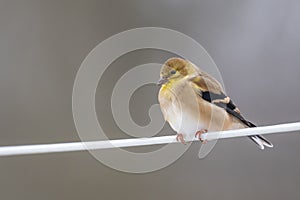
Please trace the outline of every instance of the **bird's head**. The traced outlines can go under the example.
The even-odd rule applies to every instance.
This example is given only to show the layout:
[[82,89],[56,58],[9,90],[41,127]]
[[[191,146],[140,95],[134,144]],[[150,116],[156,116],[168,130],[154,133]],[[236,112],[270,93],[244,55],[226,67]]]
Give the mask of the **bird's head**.
[[193,64],[190,62],[181,58],[175,57],[176,58],[171,58],[166,61],[163,65],[160,72],[160,78],[157,84],[160,85],[162,85],[170,82],[179,80],[183,78],[196,72],[196,70]]

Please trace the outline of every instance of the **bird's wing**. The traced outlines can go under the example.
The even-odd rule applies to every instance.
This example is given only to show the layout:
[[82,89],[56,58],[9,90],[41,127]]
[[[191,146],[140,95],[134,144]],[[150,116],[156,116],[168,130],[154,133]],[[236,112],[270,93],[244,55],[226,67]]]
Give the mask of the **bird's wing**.
[[220,83],[214,78],[205,72],[199,70],[198,72],[192,75],[188,78],[189,80],[190,81],[198,87],[203,91],[208,91],[212,92],[216,94],[220,94],[225,92],[224,91]]
[[[245,119],[241,114],[241,113],[237,107],[233,102],[224,92],[219,82],[208,74],[201,72],[203,73],[196,74],[188,78],[188,80],[191,84],[195,91],[201,98],[222,108],[226,110],[226,112],[238,119],[244,124],[249,127],[257,127],[253,123]],[[260,135],[254,135],[248,137],[260,147],[258,148],[264,149],[264,146],[271,147],[273,147],[272,143],[262,136]]]
[[241,114],[238,108],[237,107],[229,97],[225,94],[221,85],[219,82],[208,74],[204,72],[200,72],[188,78],[188,80],[191,84],[195,91],[201,98],[222,108],[226,110],[227,112],[228,113],[232,115],[249,127],[254,127],[255,125],[245,119]]

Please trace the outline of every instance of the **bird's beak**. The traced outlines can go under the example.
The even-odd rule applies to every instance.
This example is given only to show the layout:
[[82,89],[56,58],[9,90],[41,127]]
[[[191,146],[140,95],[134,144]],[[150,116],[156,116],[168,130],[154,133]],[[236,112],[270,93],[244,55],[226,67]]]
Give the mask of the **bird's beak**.
[[160,86],[168,82],[168,80],[169,79],[162,77],[158,80],[157,85]]

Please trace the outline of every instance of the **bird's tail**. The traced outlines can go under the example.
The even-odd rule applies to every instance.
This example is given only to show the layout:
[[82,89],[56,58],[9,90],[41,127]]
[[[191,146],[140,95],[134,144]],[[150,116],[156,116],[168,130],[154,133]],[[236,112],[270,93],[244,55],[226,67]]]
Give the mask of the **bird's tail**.
[[253,136],[248,136],[259,148],[263,150],[266,147],[273,147],[273,144],[264,137],[260,135],[255,135]]
[[[248,136],[259,148],[263,150],[266,147],[273,147],[273,144],[271,142],[261,135],[254,135],[252,136]],[[253,127],[257,127],[254,124],[248,121],[249,126],[250,128]]]

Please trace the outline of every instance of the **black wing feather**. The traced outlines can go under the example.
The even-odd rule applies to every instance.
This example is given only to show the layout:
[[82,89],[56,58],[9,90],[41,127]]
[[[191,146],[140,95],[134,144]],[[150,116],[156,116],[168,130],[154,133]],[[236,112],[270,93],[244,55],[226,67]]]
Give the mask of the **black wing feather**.
[[[236,106],[231,99],[230,102],[226,104],[224,103],[218,103],[214,104],[224,109],[230,114],[232,115],[238,119],[242,122],[249,127],[256,127],[255,125],[247,120],[240,114],[234,110],[236,107]],[[211,103],[214,100],[219,99],[223,99],[227,97],[224,93],[218,94],[213,93],[211,92],[205,91],[201,91],[201,97],[205,100]]]
[[[252,127],[256,127],[256,125],[251,122],[247,120],[239,113],[234,110],[237,108],[236,106],[231,99],[229,102],[230,103],[218,103],[214,104],[226,110],[226,112],[230,114],[238,119],[247,126],[251,128]],[[211,103],[212,103],[213,100],[220,99],[225,99],[227,96],[223,93],[217,94],[207,91],[200,91],[200,93],[199,95],[205,100]],[[269,147],[273,147],[272,143],[267,140],[267,139],[260,135],[255,135],[251,136],[247,136],[262,149],[264,149],[264,145],[268,146]],[[257,140],[259,140],[262,142],[257,142]]]

